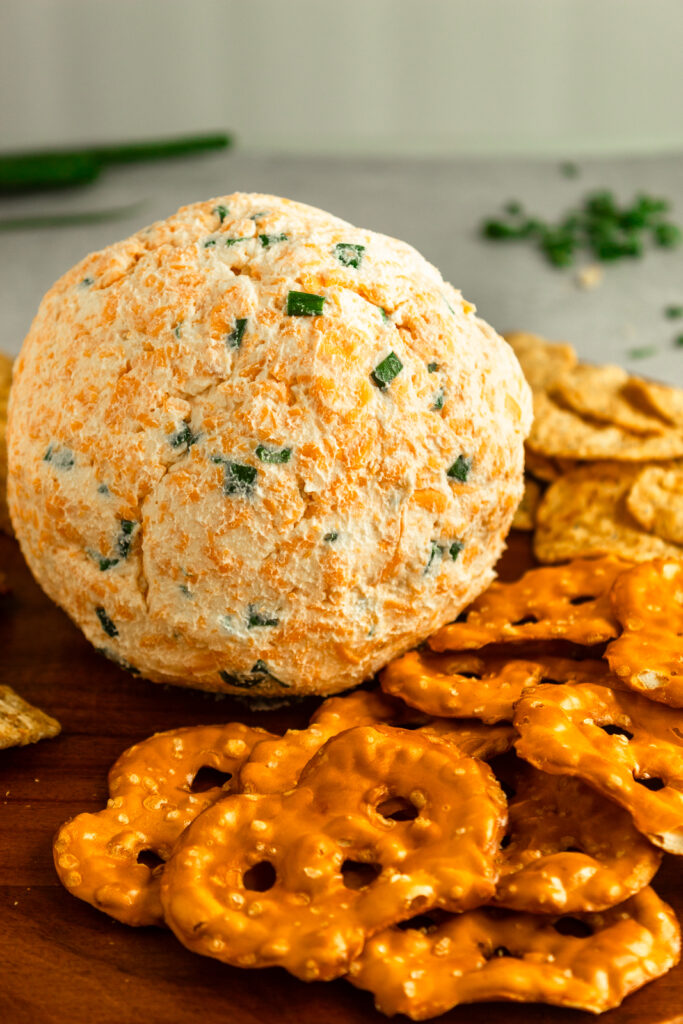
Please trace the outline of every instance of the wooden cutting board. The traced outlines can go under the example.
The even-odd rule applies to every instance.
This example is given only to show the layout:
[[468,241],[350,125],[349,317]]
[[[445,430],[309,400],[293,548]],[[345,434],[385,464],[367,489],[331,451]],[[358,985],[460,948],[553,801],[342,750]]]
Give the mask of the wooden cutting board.
[[[386,1019],[374,1011],[371,996],[341,981],[306,985],[278,969],[259,971],[237,970],[185,950],[168,931],[155,928],[133,929],[112,920],[67,893],[58,882],[52,863],[51,844],[55,830],[68,816],[101,808],[107,797],[106,778],[109,767],[125,748],[158,730],[238,719],[276,731],[303,726],[317,702],[309,699],[283,711],[253,712],[236,700],[137,680],[98,656],[64,614],[49,602],[32,580],[14,541],[0,536],[0,563],[12,586],[12,596],[0,599],[0,680],[57,717],[64,728],[59,738],[20,749],[0,750],[0,1020],[6,1024],[228,1024],[376,1024]],[[683,1021],[683,968],[679,967],[602,1017],[607,1024],[669,1024]],[[445,1024],[580,1024],[596,1018],[589,1014],[550,1007],[499,1003],[458,1008],[440,1019]],[[682,862],[667,856],[654,886],[683,915]],[[516,534],[499,568],[503,578],[513,578],[533,563],[526,535]]]

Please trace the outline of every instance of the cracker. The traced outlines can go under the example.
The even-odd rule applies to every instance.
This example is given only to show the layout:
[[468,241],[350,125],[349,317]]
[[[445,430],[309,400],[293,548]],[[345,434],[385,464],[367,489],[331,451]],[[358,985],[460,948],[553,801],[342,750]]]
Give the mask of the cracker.
[[527,443],[529,448],[546,456],[584,460],[609,459],[640,462],[651,460],[664,460],[683,456],[683,431],[671,429],[659,435],[642,437],[610,425],[601,426],[590,423],[574,412],[563,408],[544,392],[534,394],[534,422]]
[[681,550],[642,529],[626,507],[627,496],[640,471],[640,467],[608,463],[597,463],[579,468],[563,476],[548,488],[538,508],[534,541],[534,552],[539,561],[546,563],[560,562],[579,557],[610,554],[634,561],[680,554]]
[[512,528],[523,531],[532,531],[535,525],[536,513],[541,497],[541,489],[538,482],[527,476],[525,479],[525,484],[524,493],[515,513],[512,524]]
[[581,363],[555,383],[549,393],[563,406],[585,417],[616,426],[638,435],[661,434],[667,432],[667,424],[659,417],[642,411],[629,400],[623,389],[629,380],[629,375],[623,368],[613,365],[598,366]]
[[647,466],[636,478],[627,496],[626,502],[628,510],[634,518],[644,529],[669,542],[683,545],[683,464],[679,463],[671,466]]
[[61,732],[61,725],[53,718],[23,699],[10,686],[0,686],[0,748],[6,748],[34,743],[46,738],[52,738]]
[[550,342],[538,335],[525,332],[508,332],[504,337],[515,353],[528,382],[534,391],[543,390],[548,387],[577,364],[577,354],[570,344]]
[[561,475],[562,471],[557,461],[549,458],[538,452],[525,448],[525,472],[539,480],[545,482],[552,482],[557,479]]
[[631,378],[626,389],[632,400],[640,405],[645,409],[658,415],[668,423],[678,427],[683,427],[683,389],[671,387],[639,378]]

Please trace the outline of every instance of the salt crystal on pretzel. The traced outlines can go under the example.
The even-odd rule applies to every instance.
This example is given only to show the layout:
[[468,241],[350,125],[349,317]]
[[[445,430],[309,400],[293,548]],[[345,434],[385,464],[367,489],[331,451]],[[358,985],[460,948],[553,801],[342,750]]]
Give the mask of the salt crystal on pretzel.
[[579,684],[561,687],[542,685],[527,691],[515,708],[514,723],[520,735],[515,745],[519,755],[541,770],[553,774],[577,776],[628,811],[637,829],[659,847],[671,853],[683,854],[683,724],[680,712],[648,700],[640,695],[591,684]]
[[640,692],[650,699],[677,707],[683,707],[683,561],[668,559],[655,559],[637,565],[621,575],[614,584],[611,597],[614,614],[622,628],[621,635],[607,647],[606,656],[612,670],[623,685]]
[[[255,744],[270,734],[262,730],[233,723],[225,725],[191,727],[157,734],[125,751],[109,771],[109,804],[99,812],[81,814],[62,825],[54,840],[54,862],[61,881],[71,893],[128,925],[164,924],[159,897],[160,872],[178,837],[194,818],[234,788],[236,775]],[[223,785],[215,783],[203,791],[196,791],[200,769],[209,767],[228,777]]]
[[622,902],[639,891],[650,882],[661,862],[663,854],[636,830],[628,813],[578,779],[567,776],[547,775],[516,759],[511,770],[502,774],[498,764],[493,769],[508,794],[508,827],[501,851],[501,873],[495,900],[496,905],[532,913],[568,913],[598,911]]
[[604,662],[592,658],[581,661],[550,656],[538,656],[527,659],[518,659],[485,653],[473,654],[468,652],[439,654],[426,650],[414,650],[392,662],[380,673],[380,684],[385,692],[428,714],[443,717],[478,717],[487,724],[512,719],[514,705],[526,688],[544,681],[559,683],[592,681],[607,682],[610,672]]
[[618,628],[609,600],[609,592],[615,579],[629,564],[611,556],[597,559],[578,559],[566,565],[531,569],[518,580],[510,583],[495,582],[468,607],[461,620],[448,625],[435,633],[428,641],[430,648],[436,651],[477,649],[491,643],[562,639],[585,645],[601,643],[618,635]]
[[669,971],[680,958],[680,930],[673,910],[648,887],[626,902],[602,913],[566,918],[480,909],[432,923],[417,920],[412,928],[393,927],[371,938],[360,956],[352,965],[347,979],[357,987],[373,992],[377,1010],[391,1016],[400,1012],[418,1021],[434,1017],[460,1004],[500,1000],[547,1003],[599,1013],[619,1005],[628,994]]
[[487,766],[447,744],[386,726],[351,728],[330,740],[306,767],[296,788],[283,795],[234,794],[203,813],[182,836],[162,876],[162,898],[166,919],[180,941],[193,950],[241,967],[282,966],[303,980],[328,979],[344,974],[370,934],[426,908],[466,909],[493,896],[497,875],[494,861],[506,820],[505,798]]

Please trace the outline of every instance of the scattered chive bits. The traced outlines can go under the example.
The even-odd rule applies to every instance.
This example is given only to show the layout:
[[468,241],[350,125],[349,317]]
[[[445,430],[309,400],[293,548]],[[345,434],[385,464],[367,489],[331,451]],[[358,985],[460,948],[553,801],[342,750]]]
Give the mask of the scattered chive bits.
[[287,297],[286,310],[287,316],[314,316],[323,314],[323,308],[325,300],[324,296],[300,291],[290,291]]
[[530,240],[555,267],[570,267],[583,251],[602,261],[616,261],[621,259],[642,257],[648,244],[672,249],[683,241],[683,234],[677,225],[666,219],[671,207],[667,200],[641,193],[629,204],[621,206],[609,190],[588,194],[578,206],[570,210],[558,221],[553,223],[528,215],[520,203],[511,201],[504,208],[505,217],[485,219],[481,227],[481,234],[486,238],[497,241]]
[[291,449],[286,447],[282,448],[274,448],[259,444],[255,451],[257,458],[264,463],[279,464],[284,464],[289,462],[291,457]]
[[279,625],[279,617],[269,617],[260,613],[255,605],[250,604],[248,608],[247,625],[248,629],[259,627],[275,627]]
[[247,324],[249,318],[236,318],[233,330],[226,335],[226,343],[229,348],[235,349],[240,348]]
[[219,222],[221,225],[229,213],[229,209],[224,205],[220,204],[213,208],[212,213],[219,217]]
[[250,497],[254,489],[258,472],[255,467],[230,461],[225,461],[218,457],[213,461],[224,462],[225,470],[223,491],[226,496],[235,496]]
[[62,470],[71,470],[75,464],[75,456],[71,449],[64,447],[56,448],[50,443],[43,457],[43,461],[50,463],[57,469]]
[[439,411],[443,409],[445,397],[445,393],[442,387],[434,394],[432,403],[431,408],[432,411]]
[[449,548],[449,553],[452,560],[455,561],[464,547],[464,542],[460,541],[454,541]]
[[444,552],[436,540],[431,540],[430,545],[430,552],[428,560],[423,573],[425,575],[428,573],[434,562],[437,557],[441,557]]
[[365,246],[359,244],[347,243],[337,243],[334,248],[334,253],[339,262],[344,266],[358,269],[361,264],[365,250]]
[[679,334],[674,340],[674,346],[679,347],[683,348],[683,334]]
[[116,637],[119,635],[117,627],[108,615],[102,606],[95,607],[95,612],[105,634],[112,638]]
[[239,243],[248,241],[250,240],[248,236],[244,236],[246,237],[230,238],[225,239],[225,246],[231,247]]
[[331,531],[324,535],[323,540],[328,543],[332,543],[338,539],[338,531]]
[[258,236],[262,246],[265,248],[275,243],[284,241],[288,239],[287,233],[281,233],[276,235],[261,234]]
[[216,245],[216,239],[208,239],[204,241],[203,246],[205,249]]
[[198,441],[200,434],[194,434],[189,423],[185,423],[182,427],[169,436],[169,444],[175,449],[185,446],[190,447]]
[[374,384],[382,391],[396,378],[403,368],[403,364],[395,353],[391,351],[374,369],[371,374],[371,378]]
[[665,316],[669,319],[678,319],[683,318],[683,306],[679,305],[670,305],[665,308]]
[[435,372],[439,369],[439,364],[436,362],[430,362],[427,366],[427,372],[431,374]]
[[383,322],[386,323],[390,322],[390,317],[386,310],[382,306],[378,307]]
[[472,460],[470,457],[460,454],[447,471],[447,476],[460,482],[466,482],[472,465]]
[[628,350],[627,355],[630,359],[644,359],[656,354],[657,350],[655,346],[642,346],[640,347],[635,347]]

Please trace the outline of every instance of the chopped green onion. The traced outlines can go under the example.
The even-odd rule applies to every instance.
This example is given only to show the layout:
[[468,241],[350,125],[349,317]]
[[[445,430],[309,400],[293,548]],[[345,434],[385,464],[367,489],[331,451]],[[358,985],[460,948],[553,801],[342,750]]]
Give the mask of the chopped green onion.
[[436,540],[431,540],[431,544],[429,557],[423,573],[424,576],[428,573],[434,561],[437,556],[442,556],[443,550]]
[[253,493],[257,476],[257,468],[250,466],[229,461],[225,463],[225,473],[223,489],[225,495],[234,495],[248,497]]
[[436,362],[430,362],[427,366],[427,370],[429,374],[436,372],[439,368],[439,364]]
[[323,541],[330,543],[336,541],[338,538],[338,531],[331,531],[324,535]]
[[169,436],[169,444],[174,448],[178,448],[185,445],[189,448],[199,440],[200,434],[194,434],[189,423],[185,423],[181,428]]
[[672,305],[665,308],[665,316],[670,319],[678,319],[683,317],[683,306],[677,305]]
[[238,676],[224,670],[219,670],[218,673],[223,682],[236,688],[242,688],[249,689],[260,684],[265,680],[262,678],[254,678],[250,676]]
[[108,615],[102,606],[95,607],[95,612],[106,635],[113,638],[119,635],[117,627]]
[[275,627],[279,625],[279,618],[276,617],[270,618],[259,613],[255,605],[250,604],[248,608],[248,614],[247,625],[249,629],[257,627]]
[[655,354],[656,354],[657,350],[655,346],[643,346],[639,347],[635,347],[629,350],[627,354],[630,359],[639,359],[646,358]]
[[255,453],[259,460],[266,463],[277,464],[283,464],[289,462],[291,455],[291,448],[270,448],[260,444],[256,448]]
[[98,557],[97,560],[100,571],[106,571],[111,568],[119,564],[119,558],[112,558]]
[[386,323],[390,322],[391,317],[383,307],[379,306],[378,308],[380,312],[383,322]]
[[251,236],[245,236],[243,237],[233,238],[229,238],[225,239],[225,245],[229,247],[233,246],[239,243],[244,242],[251,240]]
[[674,340],[674,345],[677,347],[683,347],[683,334],[679,334]]
[[100,494],[109,496],[110,492],[108,486],[103,483],[98,486],[97,491]]
[[263,247],[267,247],[272,244],[284,241],[288,239],[287,233],[279,233],[281,234],[273,235],[261,234],[258,236]]
[[208,239],[204,241],[203,246],[205,249],[209,247],[217,245],[216,244],[216,239]]
[[244,334],[247,326],[248,318],[239,318],[235,320],[235,327],[226,337],[226,343],[229,348],[240,348]]
[[460,482],[466,482],[472,465],[472,458],[464,455],[461,453],[447,471],[447,476]]
[[445,393],[443,387],[434,394],[433,398],[433,402],[431,408],[432,411],[439,411],[443,408],[444,404],[445,397]]
[[42,460],[50,463],[56,468],[60,470],[71,470],[75,464],[75,456],[71,449],[65,446],[55,449],[52,443],[47,448]]
[[93,285],[95,280],[91,277],[87,276],[82,279],[79,283],[79,287],[85,288]]
[[392,351],[375,367],[371,374],[371,378],[374,384],[382,390],[386,388],[388,384],[396,378],[403,368],[403,365],[398,356]]
[[132,535],[138,523],[127,519],[120,520],[121,527],[121,531],[116,543],[116,548],[119,558],[126,559],[128,556],[132,542]]
[[365,246],[363,245],[348,243],[337,243],[334,248],[336,257],[343,266],[351,267],[357,269],[361,264],[365,250]]
[[179,339],[181,338],[181,328],[182,324],[178,324],[174,329],[173,332],[176,338]]
[[229,213],[229,208],[224,205],[218,204],[211,212],[217,215],[221,225]]
[[190,598],[193,596],[189,588],[186,584],[180,584],[178,588],[185,597]]
[[[289,684],[285,683],[274,675],[263,660],[258,659],[251,670],[252,674],[261,673],[268,678],[276,682],[283,687],[289,688]],[[265,680],[261,679],[262,683]]]
[[313,316],[322,314],[325,300],[324,296],[300,291],[290,291],[287,298],[286,311],[287,315],[292,316]]
[[680,229],[677,225],[670,223],[662,223],[656,225],[654,229],[654,238],[656,242],[660,247],[669,248],[677,247],[681,242],[683,236]]
[[449,548],[449,554],[454,562],[464,547],[464,542],[460,541],[454,541]]

